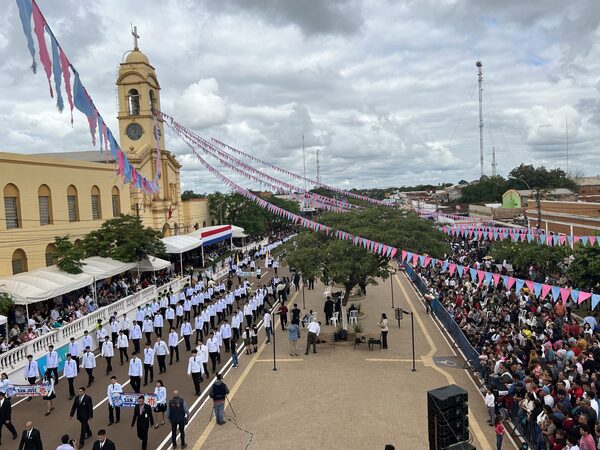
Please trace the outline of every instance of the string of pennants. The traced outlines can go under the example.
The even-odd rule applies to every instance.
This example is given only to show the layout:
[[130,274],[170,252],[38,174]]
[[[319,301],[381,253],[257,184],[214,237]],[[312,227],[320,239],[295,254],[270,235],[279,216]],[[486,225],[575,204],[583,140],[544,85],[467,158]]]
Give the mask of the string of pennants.
[[230,179],[221,173],[211,165],[195,150],[194,146],[186,139],[184,134],[169,121],[171,120],[165,120],[165,122],[190,148],[200,163],[212,174],[222,182],[246,198],[254,202],[274,214],[289,220],[294,223],[311,230],[323,232],[329,236],[348,241],[353,244],[361,247],[366,250],[388,258],[394,258],[398,251],[395,247],[378,242],[324,225],[283,209],[253,194],[244,188],[238,185]]
[[[109,152],[115,161],[118,175],[122,177],[124,184],[130,184],[131,189],[140,188],[145,194],[159,193],[158,180],[160,176],[160,153],[157,159],[155,180],[149,180],[138,173],[118,144],[113,134],[98,111],[91,97],[81,81],[79,73],[70,62],[44,17],[35,0],[17,0],[20,18],[30,54],[32,58],[32,69],[35,74],[37,70],[36,50],[32,33],[36,36],[39,58],[47,78],[51,98],[56,97],[56,102],[59,112],[63,111],[65,107],[63,93],[63,89],[66,94],[71,116],[71,126],[73,122],[73,110],[77,109],[86,116],[94,147],[98,138],[100,151],[104,151],[107,159]],[[48,42],[51,50],[48,50]]]
[[[313,193],[307,192],[302,189],[302,194],[296,194],[295,191],[299,189],[253,168],[213,146],[205,140],[177,122],[170,116],[162,112],[156,112],[163,120],[168,121],[170,126],[177,130],[178,135],[182,135],[205,153],[215,158],[222,164],[250,180],[254,180],[260,184],[272,189],[276,192],[288,193],[293,195],[299,199],[310,199],[312,205],[327,210],[337,212],[343,212],[348,209],[336,205],[345,204],[336,200]],[[260,176],[268,179],[269,181],[263,180]]]
[[425,268],[429,266],[436,267],[440,267],[442,272],[448,272],[450,276],[460,277],[469,276],[471,281],[479,285],[487,286],[491,284],[497,286],[501,281],[508,290],[514,288],[517,293],[526,287],[538,297],[544,299],[549,296],[555,301],[561,300],[565,302],[570,298],[578,305],[591,298],[592,306],[593,310],[600,301],[600,295],[578,290],[536,282],[473,268],[450,262],[451,261],[432,258],[426,255],[422,255],[406,251],[401,251],[401,261],[408,263],[414,266],[418,265]]
[[261,164],[268,166],[277,171],[298,180],[305,180],[313,185],[321,187],[338,193],[346,196],[365,201],[372,204],[387,206],[385,202],[361,195],[319,182],[315,180],[298,175],[292,172],[288,171],[242,151],[224,143],[214,138],[210,140],[236,154],[244,157]]
[[564,235],[546,234],[542,232],[538,233],[529,232],[525,233],[521,232],[517,232],[511,228],[499,230],[498,229],[488,230],[482,228],[454,227],[444,226],[439,229],[450,236],[458,236],[467,238],[474,238],[480,240],[499,241],[510,240],[513,242],[534,242],[551,246],[563,246],[567,245],[572,247],[579,243],[584,246],[588,246],[600,245],[596,236],[582,236]]
[[465,221],[477,223],[483,222],[485,219],[471,217],[433,211],[428,210],[416,209],[416,211],[420,217],[424,218],[433,217],[443,217],[457,221]]

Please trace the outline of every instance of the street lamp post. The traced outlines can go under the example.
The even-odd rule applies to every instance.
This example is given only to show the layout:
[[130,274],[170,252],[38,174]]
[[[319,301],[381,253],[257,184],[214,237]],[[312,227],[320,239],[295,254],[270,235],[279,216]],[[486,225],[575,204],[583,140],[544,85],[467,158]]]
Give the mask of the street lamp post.
[[275,319],[271,318],[271,323],[273,339],[273,371],[277,371],[276,360],[276,335],[275,337],[276,331],[276,327],[272,326],[274,325],[274,320]]
[[303,274],[302,276],[302,291],[303,305],[303,309],[306,309],[305,304],[305,284]]
[[393,275],[395,274],[395,270],[392,268],[390,268],[390,278],[391,284],[390,282],[391,290],[391,296],[392,308],[396,307],[395,306],[394,302],[394,298],[393,279]]
[[414,327],[414,314],[415,313],[404,310],[403,309],[403,313],[406,314],[410,315],[411,319],[411,329],[412,349],[412,372],[416,372],[415,361],[415,348]]

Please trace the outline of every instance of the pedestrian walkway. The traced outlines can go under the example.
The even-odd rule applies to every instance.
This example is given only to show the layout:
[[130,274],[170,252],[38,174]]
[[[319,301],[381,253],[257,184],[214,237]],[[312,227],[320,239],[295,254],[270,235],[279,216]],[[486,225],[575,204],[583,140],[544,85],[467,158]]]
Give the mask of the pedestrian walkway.
[[[189,442],[195,443],[193,449],[244,449],[251,442],[250,448],[271,449],[317,448],[326,449],[381,449],[390,442],[398,449],[428,449],[427,408],[427,390],[455,383],[469,391],[470,427],[475,447],[482,450],[495,448],[494,429],[486,424],[487,412],[478,389],[463,368],[464,362],[454,352],[426,311],[403,272],[394,277],[394,304],[410,311],[415,310],[415,364],[416,372],[412,372],[412,358],[410,316],[406,316],[398,329],[391,303],[390,279],[369,287],[367,298],[360,300],[363,330],[360,335],[379,335],[377,324],[383,311],[388,315],[390,329],[388,337],[389,349],[380,351],[377,346],[372,352],[363,344],[354,350],[352,342],[319,344],[316,355],[311,352],[308,356],[290,357],[286,333],[278,327],[275,342],[277,371],[273,370],[273,344],[262,344],[247,366],[231,370],[225,380],[231,391],[225,413],[231,421],[220,427],[210,420],[210,404],[201,410],[188,432]],[[325,286],[317,284],[315,290],[305,291],[306,309],[315,309],[320,321],[324,322],[323,304]],[[335,328],[323,323],[320,338],[328,341]],[[302,291],[291,294],[290,304],[297,303],[302,308]],[[516,448],[510,440],[505,440],[504,449]],[[302,330],[302,350],[306,344],[306,331]]]

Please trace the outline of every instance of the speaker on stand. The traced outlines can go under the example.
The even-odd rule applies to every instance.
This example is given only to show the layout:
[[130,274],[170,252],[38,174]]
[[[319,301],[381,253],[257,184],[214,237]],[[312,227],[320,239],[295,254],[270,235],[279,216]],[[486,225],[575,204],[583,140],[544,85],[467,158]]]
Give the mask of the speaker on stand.
[[471,447],[454,447],[455,444],[463,444],[471,445],[466,443],[469,439],[468,408],[468,392],[456,385],[451,385],[428,391],[427,395],[428,399],[428,414],[429,450],[441,450],[468,449]]

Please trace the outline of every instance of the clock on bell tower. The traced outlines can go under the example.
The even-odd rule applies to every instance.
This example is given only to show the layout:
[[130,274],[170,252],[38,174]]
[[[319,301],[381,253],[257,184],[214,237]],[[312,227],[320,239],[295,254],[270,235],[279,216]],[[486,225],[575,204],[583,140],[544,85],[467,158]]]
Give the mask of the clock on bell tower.
[[131,190],[132,200],[132,213],[139,214],[145,225],[162,231],[168,224],[172,230],[183,218],[181,207],[180,170],[181,166],[174,156],[165,148],[163,123],[161,119],[154,119],[152,109],[160,110],[160,87],[154,68],[150,63],[146,55],[139,50],[137,28],[133,27],[132,34],[134,38],[134,47],[120,64],[118,78],[116,82],[118,93],[119,109],[118,116],[121,148],[140,174],[151,180],[155,179],[158,172],[159,194],[145,195],[139,189]]

